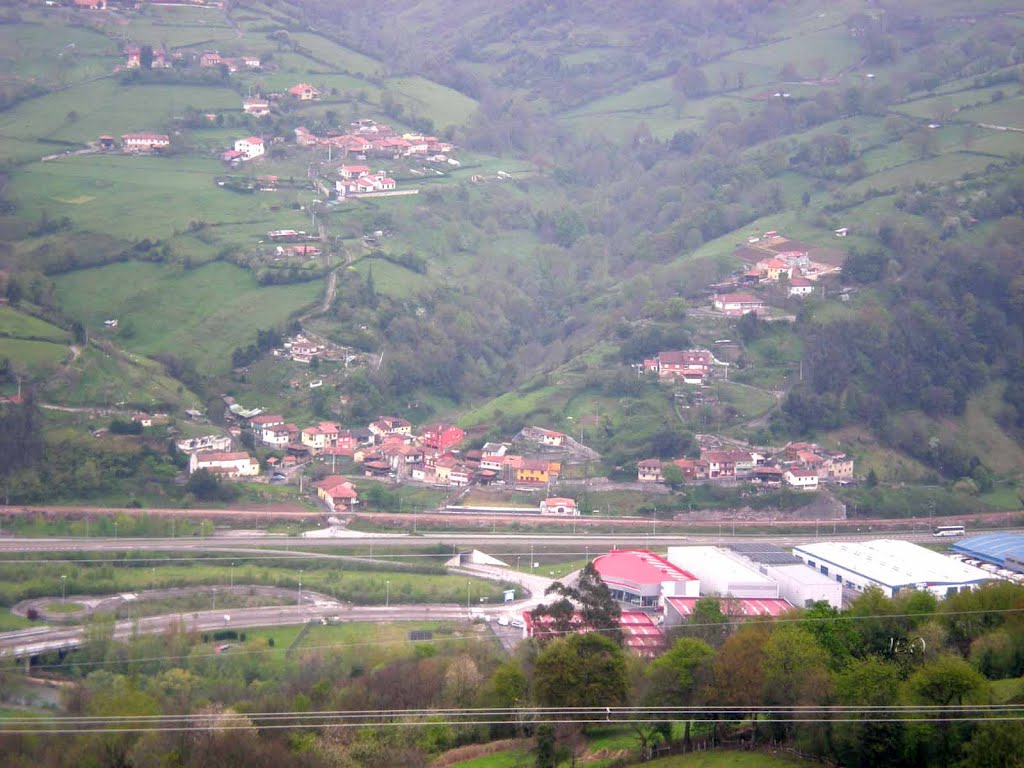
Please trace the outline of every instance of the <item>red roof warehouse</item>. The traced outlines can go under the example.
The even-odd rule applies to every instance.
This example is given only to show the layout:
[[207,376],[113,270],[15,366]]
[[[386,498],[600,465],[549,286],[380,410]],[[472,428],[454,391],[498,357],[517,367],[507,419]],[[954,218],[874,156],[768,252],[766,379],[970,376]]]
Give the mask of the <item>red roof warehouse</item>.
[[660,606],[662,597],[698,597],[700,581],[690,573],[647,550],[616,550],[594,559],[594,566],[616,601],[649,608]]

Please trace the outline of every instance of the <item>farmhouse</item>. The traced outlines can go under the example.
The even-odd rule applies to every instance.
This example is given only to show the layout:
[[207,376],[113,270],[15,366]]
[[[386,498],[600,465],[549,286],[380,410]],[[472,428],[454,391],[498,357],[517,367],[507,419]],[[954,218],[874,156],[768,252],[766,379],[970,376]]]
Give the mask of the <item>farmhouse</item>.
[[752,312],[760,315],[765,309],[764,302],[751,294],[741,293],[731,293],[727,294],[716,294],[713,299],[713,309],[729,316],[740,316]]
[[170,140],[168,136],[163,134],[145,133],[134,133],[121,135],[122,145],[123,149],[128,152],[147,152],[158,151],[166,148],[170,145]]
[[318,498],[325,502],[331,511],[336,511],[340,508],[350,508],[357,503],[358,494],[352,483],[341,476],[335,475],[326,478],[316,484]]
[[213,473],[229,478],[248,477],[258,476],[260,469],[259,462],[245,452],[233,452],[199,451],[191,454],[188,473],[192,474],[201,469],[206,469]]
[[788,292],[788,296],[805,296],[813,293],[814,285],[810,280],[800,275],[796,275],[790,280]]
[[251,114],[258,117],[270,114],[270,103],[265,99],[256,97],[243,100],[243,111],[248,114]]
[[545,499],[540,502],[540,510],[541,514],[549,515],[578,516],[580,512],[574,500],[567,498],[553,497]]
[[819,478],[817,470],[813,469],[787,469],[783,474],[783,478],[789,486],[798,490],[812,491],[817,490]]
[[250,160],[265,154],[265,148],[263,139],[258,137],[250,137],[234,141],[234,151],[239,153],[244,160]]
[[453,425],[439,423],[423,428],[420,438],[424,446],[442,453],[461,442],[465,436],[465,431]]
[[316,88],[304,83],[296,85],[289,89],[288,94],[301,101],[311,101],[319,98],[320,93]]
[[211,434],[193,438],[188,438],[177,440],[175,444],[177,450],[183,453],[190,454],[196,451],[211,451],[220,452],[229,451],[232,441],[231,436],[223,435]]
[[643,483],[658,483],[663,482],[662,467],[662,462],[657,459],[650,459],[646,460],[642,460],[637,463],[637,481]]

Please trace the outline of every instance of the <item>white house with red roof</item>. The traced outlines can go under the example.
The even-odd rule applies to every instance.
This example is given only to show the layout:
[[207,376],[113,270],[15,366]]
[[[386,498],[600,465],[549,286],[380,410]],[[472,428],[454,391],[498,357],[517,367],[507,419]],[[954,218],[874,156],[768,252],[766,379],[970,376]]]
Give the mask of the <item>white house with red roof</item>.
[[351,482],[342,476],[334,475],[326,478],[316,484],[318,498],[323,501],[332,512],[341,509],[351,509],[358,501],[358,493]]
[[170,143],[169,136],[163,134],[147,133],[130,133],[121,136],[123,150],[130,152],[149,152],[161,150],[169,147]]
[[265,147],[264,140],[259,137],[252,136],[234,141],[234,151],[239,153],[244,160],[252,160],[265,154]]
[[700,593],[700,581],[692,574],[647,550],[615,550],[605,555],[598,556],[594,561],[595,568],[615,600],[644,608],[654,608],[660,606],[665,598],[675,596],[698,597]]
[[580,512],[575,501],[573,499],[561,497],[551,497],[541,501],[539,506],[541,514],[546,515],[573,516],[579,516]]
[[762,300],[748,293],[730,293],[726,294],[716,294],[713,299],[713,309],[728,316],[741,316],[752,312],[757,314],[764,313],[765,305]]
[[711,371],[714,363],[714,357],[710,351],[701,349],[692,349],[690,350],[660,351],[654,358],[645,360],[643,365],[645,370],[657,373],[660,378],[678,377],[682,378],[686,376],[696,377],[698,373],[707,373]]
[[356,179],[364,175],[369,174],[371,169],[367,166],[363,165],[343,165],[337,170],[342,179],[349,180]]
[[818,490],[819,473],[817,469],[810,469],[788,468],[783,474],[783,478],[787,485],[797,490],[810,491]]
[[268,100],[260,97],[248,98],[243,100],[243,111],[248,114],[251,114],[258,117],[270,114],[270,104]]
[[245,477],[253,477],[259,475],[260,466],[258,461],[245,452],[198,451],[190,455],[189,471],[190,475],[201,469],[206,469],[212,473],[230,478]]
[[787,295],[801,297],[813,293],[814,289],[814,285],[812,281],[801,275],[795,275],[790,281]]

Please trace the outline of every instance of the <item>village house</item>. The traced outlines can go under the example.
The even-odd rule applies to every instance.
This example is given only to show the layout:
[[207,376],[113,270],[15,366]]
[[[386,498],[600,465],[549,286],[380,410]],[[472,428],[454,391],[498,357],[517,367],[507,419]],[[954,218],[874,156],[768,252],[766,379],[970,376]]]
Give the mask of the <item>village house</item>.
[[768,258],[758,262],[755,266],[762,280],[776,282],[783,278],[792,279],[793,268],[784,261],[778,258]]
[[788,296],[793,297],[793,296],[800,297],[810,295],[814,290],[814,283],[802,275],[798,275],[793,277],[790,281],[788,289]]
[[750,481],[755,484],[775,488],[781,487],[783,480],[784,471],[780,468],[772,466],[758,466],[752,472],[750,476]]
[[353,180],[369,173],[371,169],[367,166],[363,165],[343,165],[337,170],[342,179],[347,180]]
[[[276,258],[295,259],[311,259],[320,257],[322,254],[322,249],[316,246],[305,244],[300,245],[276,246],[275,251]],[[310,355],[306,355],[306,363],[309,358],[318,353],[315,351]],[[304,354],[301,352],[296,352],[293,347],[292,351],[293,359],[295,354]]]
[[279,178],[275,175],[262,175],[257,177],[257,187],[259,191],[267,192],[272,191],[277,191]]
[[133,133],[121,135],[122,147],[126,152],[149,152],[158,151],[167,148],[170,144],[170,140],[168,136],[163,134],[147,133]]
[[465,437],[465,432],[456,426],[448,424],[438,423],[423,428],[420,436],[420,440],[425,448],[433,449],[437,452],[442,453],[461,442]]
[[107,0],[73,0],[74,7],[90,10],[107,10]]
[[317,483],[316,486],[318,498],[323,501],[332,512],[342,509],[351,509],[358,501],[358,493],[351,482],[341,476],[332,475]]
[[565,444],[566,436],[562,433],[544,429],[539,429],[539,434],[542,445],[553,447],[561,447]]
[[380,442],[384,436],[392,434],[402,435],[407,437],[411,436],[412,427],[411,423],[404,419],[396,417],[382,417],[368,425],[369,430],[374,436],[376,442]]
[[450,469],[448,479],[449,485],[459,487],[466,487],[471,481],[473,476],[473,472],[466,464],[459,462]]
[[319,142],[319,138],[303,125],[294,129],[296,145],[301,146],[316,146]]
[[205,451],[226,452],[231,448],[232,442],[232,438],[228,435],[220,435],[210,434],[197,437],[180,439],[175,442],[175,446],[178,451],[182,453],[190,454],[195,451]]
[[199,65],[203,68],[211,68],[220,66],[222,59],[218,51],[204,51],[199,57]]
[[270,103],[265,99],[257,97],[258,98],[250,98],[243,100],[243,112],[259,117],[270,114]]
[[262,435],[262,430],[266,427],[276,426],[285,424],[285,420],[282,415],[274,414],[259,414],[249,418],[249,427],[252,431],[255,438]]
[[713,354],[709,350],[695,349],[687,350],[667,351],[659,352],[654,358],[643,361],[643,370],[656,373],[659,378],[682,377],[686,375],[694,376],[698,373],[707,373],[711,371],[714,361]]
[[248,477],[258,476],[260,472],[260,463],[245,452],[198,451],[191,454],[189,465],[189,473],[192,474],[201,469],[206,469],[212,473],[229,478]]
[[320,96],[320,91],[310,85],[304,83],[300,83],[292,87],[288,90],[289,95],[301,101],[309,101],[318,99]]
[[234,151],[240,154],[244,160],[252,160],[265,154],[265,146],[262,138],[254,136],[234,141]]
[[731,478],[736,476],[736,467],[735,462],[729,451],[709,451],[701,450],[701,460],[707,463],[708,471],[706,476],[710,479],[714,479]]
[[728,316],[738,317],[749,313],[762,314],[765,310],[764,302],[751,294],[743,293],[731,293],[727,294],[716,294],[713,298],[713,309]]
[[551,497],[541,501],[539,506],[541,514],[546,515],[578,516],[580,512],[575,501],[569,498],[555,497]]
[[545,484],[558,477],[561,467],[560,463],[552,462],[542,459],[522,459],[515,472],[515,482],[523,484]]
[[662,467],[662,462],[658,459],[641,460],[637,464],[637,481],[643,483],[659,483],[663,482]]
[[816,470],[812,469],[802,469],[792,468],[784,470],[783,477],[788,486],[798,490],[809,491],[817,490],[819,478]]
[[296,425],[292,424],[280,424],[261,427],[260,436],[261,442],[267,445],[280,448],[297,441],[299,437],[299,431]]

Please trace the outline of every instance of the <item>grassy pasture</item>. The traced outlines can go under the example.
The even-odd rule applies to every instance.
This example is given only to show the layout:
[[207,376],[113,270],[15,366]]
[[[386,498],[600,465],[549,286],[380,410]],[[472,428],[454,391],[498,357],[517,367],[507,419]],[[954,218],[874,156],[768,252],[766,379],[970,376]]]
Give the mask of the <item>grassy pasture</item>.
[[[1004,126],[1020,129],[1024,129],[1024,96],[1017,96],[1013,98],[1006,98],[997,102],[971,109],[967,109],[957,114],[957,119],[962,120]],[[1022,145],[1024,145],[1024,137],[1021,137]]]
[[850,37],[843,24],[792,37],[755,48],[748,48],[730,53],[725,59],[745,66],[749,70],[764,69],[777,80],[781,69],[788,64],[793,64],[800,79],[815,79],[836,74],[856,64],[860,57],[860,49],[855,40]]
[[409,105],[410,112],[432,120],[437,129],[464,123],[477,108],[476,101],[452,89],[421,77],[391,78],[386,81],[389,89],[394,91],[400,96],[399,100]]
[[[929,120],[938,120],[949,119],[953,111],[963,109],[979,103],[983,105],[991,103],[993,95],[998,91],[1006,93],[1013,84],[1001,84],[1003,85],[968,90],[922,98],[893,107],[894,111],[913,117]],[[956,120],[961,117],[956,114]]]
[[68,339],[68,334],[60,328],[45,321],[20,312],[10,306],[0,306],[0,336],[28,340],[48,341],[58,343],[66,343]]
[[923,160],[906,163],[869,176],[848,186],[846,191],[854,195],[860,195],[872,188],[882,190],[910,185],[918,181],[932,183],[957,179],[967,173],[975,173],[983,171],[993,162],[993,158],[962,152],[953,152]]
[[316,299],[323,288],[318,282],[284,286],[260,287],[250,272],[226,263],[213,263],[190,272],[151,263],[128,262],[61,275],[55,280],[59,299],[68,314],[86,321],[90,326],[101,326],[103,318],[114,316],[120,319],[118,342],[142,354],[171,353],[194,359],[200,371],[221,373],[229,368],[233,348],[253,342],[257,329],[284,324],[291,313]]
[[[189,6],[162,6],[146,5],[141,13],[128,15],[128,24],[121,29],[122,34],[141,44],[166,45],[173,49],[193,46],[220,50],[223,45],[225,56],[229,53],[228,43],[237,44],[238,38],[235,30],[218,9]],[[273,43],[267,42],[265,46],[270,47]]]
[[[226,192],[215,184],[215,177],[223,173],[223,166],[213,161],[193,158],[137,157],[118,155],[87,155],[36,164],[20,169],[14,175],[14,200],[19,204],[22,215],[32,221],[38,221],[45,210],[51,218],[69,217],[80,229],[100,231],[123,239],[163,238],[186,230],[192,221],[202,220],[214,225],[245,225],[253,246],[269,229],[284,228],[306,229],[309,222],[307,214],[284,208],[278,211],[270,210],[279,198],[271,195],[239,195]],[[146,211],[146,216],[131,215],[130,211]]]
[[[45,391],[60,402],[73,406],[104,405],[114,402],[145,403],[178,403],[184,408],[201,406],[199,398],[183,387],[181,383],[167,376],[160,365],[144,357],[91,346],[82,350],[80,356],[57,377],[53,377],[45,383]],[[210,432],[208,426],[202,434]]]
[[33,376],[41,376],[61,362],[68,354],[68,349],[65,345],[42,341],[32,341],[20,339],[0,338],[0,358],[6,358],[21,363]]
[[382,74],[382,63],[370,57],[340,45],[322,36],[316,34],[295,32],[290,34],[291,39],[307,50],[316,58],[322,61],[328,62],[339,71],[346,71],[360,75],[369,76],[376,76]]
[[[231,89],[188,85],[121,85],[115,78],[110,77],[24,102],[0,116],[0,135],[28,141],[39,138],[82,143],[95,140],[101,134],[119,135],[135,131],[167,132],[170,118],[182,114],[187,107],[213,112],[222,109],[240,109],[241,97]],[[77,119],[69,120],[67,115],[72,112],[77,113]]]
[[109,73],[118,61],[120,50],[115,42],[97,32],[79,27],[72,27],[46,19],[38,23],[0,25],[0,74],[6,78],[29,79],[43,84],[64,85]]

